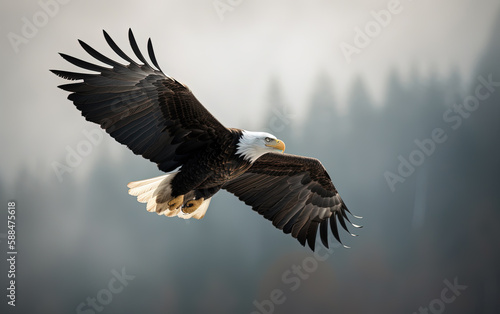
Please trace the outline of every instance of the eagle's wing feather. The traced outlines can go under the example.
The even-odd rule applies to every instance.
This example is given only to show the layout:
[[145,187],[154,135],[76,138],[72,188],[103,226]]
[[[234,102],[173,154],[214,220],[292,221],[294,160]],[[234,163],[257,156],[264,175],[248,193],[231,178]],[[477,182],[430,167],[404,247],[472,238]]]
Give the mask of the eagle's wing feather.
[[97,123],[119,142],[127,146],[135,153],[157,163],[160,170],[168,172],[180,166],[187,160],[204,149],[218,138],[230,132],[199,102],[188,88],[174,79],[165,75],[159,68],[150,39],[148,43],[148,51],[151,61],[157,68],[150,66],[140,51],[133,35],[129,29],[129,39],[133,52],[143,64],[138,64],[118,47],[108,34],[104,32],[105,39],[115,53],[129,63],[124,65],[101,54],[84,42],[79,41],[84,50],[96,59],[112,67],[110,68],[98,65],[63,54],[60,55],[69,62],[81,68],[99,73],[92,74],[55,70],[51,71],[65,79],[82,81],[59,86],[64,90],[72,92],[69,97],[87,120]]
[[293,155],[268,153],[260,157],[245,173],[225,184],[223,188],[232,193],[267,219],[272,221],[273,225],[296,238],[303,246],[307,242],[310,248],[314,251],[318,226],[320,230],[320,236],[323,244],[328,248],[328,221],[330,221],[330,228],[336,239],[340,242],[337,224],[337,220],[344,229],[348,231],[345,220],[349,221],[346,212],[350,212],[339,195],[323,165],[317,159]]

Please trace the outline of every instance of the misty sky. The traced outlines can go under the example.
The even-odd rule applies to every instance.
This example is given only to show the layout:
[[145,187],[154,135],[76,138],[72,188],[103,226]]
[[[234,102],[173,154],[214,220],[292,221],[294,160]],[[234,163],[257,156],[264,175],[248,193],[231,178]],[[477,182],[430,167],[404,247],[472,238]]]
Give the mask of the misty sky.
[[[57,9],[51,6],[54,13],[32,38],[14,48],[9,39],[9,34],[21,35],[25,19],[31,21],[42,9],[38,1],[1,1],[0,22],[3,35],[0,53],[3,63],[0,86],[1,107],[0,122],[0,141],[3,148],[0,173],[11,181],[23,166],[44,175],[54,175],[49,164],[65,155],[65,147],[81,141],[83,129],[91,130],[97,127],[85,121],[66,98],[68,94],[55,87],[66,82],[51,74],[48,69],[75,70],[56,53],[63,52],[91,61],[76,40],[82,39],[98,50],[114,58],[112,51],[106,46],[101,30],[105,29],[125,51],[130,52],[127,41],[127,28],[132,28],[143,51],[148,37],[152,37],[159,63],[166,73],[187,84],[203,104],[226,125],[254,130],[262,120],[269,83],[274,76],[281,85],[285,100],[291,107],[296,123],[300,122],[318,74],[327,73],[332,79],[332,89],[340,108],[345,109],[344,103],[351,83],[357,75],[366,80],[369,91],[376,100],[383,100],[386,77],[391,69],[398,69],[404,80],[413,71],[424,77],[435,75],[446,80],[451,71],[459,71],[465,78],[471,74],[484,47],[500,5],[497,1],[481,0],[401,1],[399,11],[368,45],[348,63],[340,48],[342,42],[354,45],[355,28],[363,28],[374,19],[370,12],[386,9],[391,0],[341,1],[262,1],[243,1],[231,11],[224,12],[222,21],[210,0],[190,1],[70,1]],[[114,144],[110,153],[125,149]]]

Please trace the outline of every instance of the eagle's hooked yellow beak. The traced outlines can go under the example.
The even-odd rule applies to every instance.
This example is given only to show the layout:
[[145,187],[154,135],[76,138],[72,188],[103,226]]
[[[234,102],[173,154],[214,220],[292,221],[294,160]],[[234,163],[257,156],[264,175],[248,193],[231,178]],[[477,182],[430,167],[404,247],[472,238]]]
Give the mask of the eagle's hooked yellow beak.
[[285,150],[285,143],[282,141],[278,139],[274,139],[270,144],[266,144],[267,147],[272,147],[281,151],[282,151],[282,154]]

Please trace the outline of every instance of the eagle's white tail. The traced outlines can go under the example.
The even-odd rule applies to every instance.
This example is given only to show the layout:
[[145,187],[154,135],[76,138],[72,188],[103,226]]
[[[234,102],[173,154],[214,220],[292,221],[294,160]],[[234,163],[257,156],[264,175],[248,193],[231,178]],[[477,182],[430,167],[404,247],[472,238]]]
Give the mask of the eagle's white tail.
[[196,211],[190,214],[187,214],[181,211],[181,207],[170,211],[168,203],[172,198],[171,180],[176,176],[177,172],[173,172],[165,175],[153,178],[139,181],[131,182],[127,185],[129,189],[128,193],[133,196],[137,196],[137,200],[142,203],[147,203],[147,211],[152,212],[158,212],[160,215],[164,215],[169,217],[176,216],[185,219],[193,218],[200,219],[204,217],[210,202],[210,199],[205,200]]

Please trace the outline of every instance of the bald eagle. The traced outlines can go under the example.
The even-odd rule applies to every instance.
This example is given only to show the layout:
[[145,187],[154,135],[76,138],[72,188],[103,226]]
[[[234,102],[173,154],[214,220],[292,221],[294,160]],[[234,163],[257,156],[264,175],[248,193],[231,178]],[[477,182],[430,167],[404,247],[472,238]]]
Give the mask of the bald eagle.
[[125,145],[135,153],[157,164],[158,168],[167,174],[158,177],[129,183],[129,194],[136,196],[139,202],[146,203],[147,211],[170,217],[191,218],[200,219],[204,217],[212,197],[221,189],[227,190],[267,219],[277,228],[297,239],[304,247],[306,242],[314,251],[318,226],[322,243],[328,248],[328,223],[335,238],[340,242],[336,220],[347,231],[346,220],[350,222],[346,212],[350,213],[320,161],[313,158],[284,154],[285,143],[272,134],[225,127],[197,100],[189,88],[163,72],[157,62],[150,38],[147,46],[151,66],[141,52],[130,28],[128,34],[131,47],[140,63],[136,62],[121,50],[104,30],[104,38],[114,52],[127,62],[123,64],[106,57],[79,39],[80,44],[86,52],[109,67],[93,64],[62,53],[64,59],[76,66],[96,73],[80,73],[57,70],[50,71],[66,80],[79,81],[59,86],[63,90],[71,92],[68,97],[87,120],[98,124],[118,142]]

